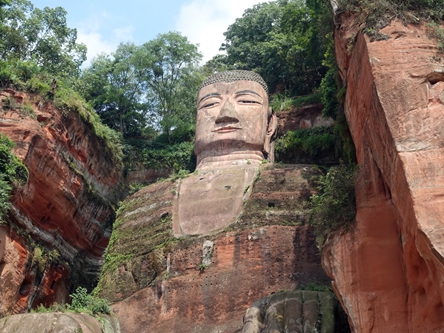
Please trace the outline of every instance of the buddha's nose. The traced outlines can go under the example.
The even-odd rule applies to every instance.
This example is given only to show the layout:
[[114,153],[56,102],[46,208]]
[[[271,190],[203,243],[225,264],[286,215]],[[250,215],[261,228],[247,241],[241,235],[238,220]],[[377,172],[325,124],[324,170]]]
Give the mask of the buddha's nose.
[[215,122],[216,124],[221,123],[237,123],[239,122],[237,113],[233,104],[228,100],[227,100],[222,107],[217,117]]

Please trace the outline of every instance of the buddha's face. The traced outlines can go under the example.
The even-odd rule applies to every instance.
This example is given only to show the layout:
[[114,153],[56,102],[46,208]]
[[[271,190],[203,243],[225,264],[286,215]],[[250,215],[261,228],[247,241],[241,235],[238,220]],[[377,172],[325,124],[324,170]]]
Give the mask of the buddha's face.
[[225,147],[232,146],[239,150],[253,150],[262,151],[266,136],[267,125],[268,97],[263,87],[258,82],[242,80],[228,83],[220,82],[203,87],[199,92],[198,96],[196,129],[195,140],[195,151],[196,155],[208,150],[216,150],[221,146]]

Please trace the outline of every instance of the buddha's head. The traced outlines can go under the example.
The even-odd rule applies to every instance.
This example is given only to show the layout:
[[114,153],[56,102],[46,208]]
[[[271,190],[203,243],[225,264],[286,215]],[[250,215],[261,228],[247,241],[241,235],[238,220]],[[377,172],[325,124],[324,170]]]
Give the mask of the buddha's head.
[[217,161],[241,159],[251,159],[261,161],[265,158],[272,160],[272,151],[270,143],[276,129],[276,119],[272,111],[268,106],[268,87],[262,78],[254,72],[239,70],[218,73],[206,79],[199,90],[197,102],[197,114],[195,144],[195,151],[199,168],[201,162],[210,160]]

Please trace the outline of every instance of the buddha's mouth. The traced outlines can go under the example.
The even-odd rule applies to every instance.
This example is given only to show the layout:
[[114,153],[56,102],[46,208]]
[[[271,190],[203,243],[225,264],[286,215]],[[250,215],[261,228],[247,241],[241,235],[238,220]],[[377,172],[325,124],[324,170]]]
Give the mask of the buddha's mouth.
[[243,127],[237,126],[228,125],[226,126],[219,127],[213,130],[212,132],[221,133],[225,133],[234,131],[243,129],[241,128]]

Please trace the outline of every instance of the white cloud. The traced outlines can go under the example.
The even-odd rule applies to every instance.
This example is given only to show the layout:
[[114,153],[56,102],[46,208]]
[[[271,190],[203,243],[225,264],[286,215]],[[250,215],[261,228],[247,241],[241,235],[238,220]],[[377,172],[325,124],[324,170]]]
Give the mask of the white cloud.
[[110,53],[115,51],[121,42],[126,42],[133,39],[134,26],[130,25],[114,28],[115,17],[104,11],[103,12],[92,15],[85,20],[79,23],[78,26],[77,42],[84,43],[87,47],[87,59],[81,67],[86,67],[90,65],[92,59],[100,53]]
[[199,48],[203,55],[203,62],[208,61],[219,52],[220,45],[225,41],[223,34],[227,29],[230,24],[234,23],[235,19],[242,16],[243,12],[247,9],[260,2],[257,0],[194,0],[181,6],[180,13],[176,23],[176,30],[180,31],[183,35],[187,36],[192,43],[199,44]]
[[87,47],[87,60],[82,67],[85,67],[89,65],[94,57],[101,53],[109,53],[115,51],[116,47],[117,47],[118,43],[108,41],[104,40],[103,36],[96,32],[86,32],[79,29],[78,34],[77,42],[84,43]]

